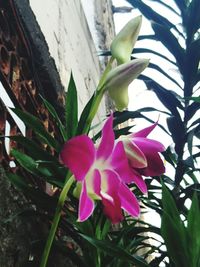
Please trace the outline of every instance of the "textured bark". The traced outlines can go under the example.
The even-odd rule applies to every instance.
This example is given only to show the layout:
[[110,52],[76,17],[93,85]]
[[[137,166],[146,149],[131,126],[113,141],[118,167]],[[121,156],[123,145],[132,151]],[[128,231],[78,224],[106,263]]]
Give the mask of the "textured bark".
[[21,210],[28,209],[29,205],[26,200],[21,193],[17,191],[12,187],[5,174],[2,168],[0,168],[0,267],[21,267],[28,258],[29,254],[29,250],[31,239],[31,230],[30,223],[23,216],[17,215],[23,211]]
[[[41,240],[46,240],[49,230],[47,220],[41,220],[40,216],[35,216],[33,207],[26,199],[21,192],[17,191],[11,184],[5,174],[2,168],[0,168],[0,267],[26,267],[31,266],[35,267],[38,266],[43,249],[41,245]],[[69,267],[76,266],[64,255],[57,251],[53,250],[47,267]]]

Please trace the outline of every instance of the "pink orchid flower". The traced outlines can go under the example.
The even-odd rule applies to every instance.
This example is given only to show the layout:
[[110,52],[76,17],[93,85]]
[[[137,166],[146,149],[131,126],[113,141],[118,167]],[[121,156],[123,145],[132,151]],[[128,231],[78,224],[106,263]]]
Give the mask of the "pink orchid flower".
[[123,218],[122,209],[135,218],[139,215],[140,208],[137,200],[135,196],[126,184],[133,182],[133,173],[130,168],[125,152],[123,144],[121,141],[114,143],[114,133],[112,128],[113,120],[112,114],[107,120],[102,131],[102,137],[99,146],[96,148],[92,140],[86,135],[77,136],[66,142],[62,150],[60,155],[63,162],[70,170],[73,174],[78,182],[81,183],[81,190],[79,202],[78,221],[84,221],[90,217],[95,207],[94,200],[97,199],[101,200],[104,207],[104,212],[109,219],[114,223],[120,222]]
[[165,172],[165,168],[162,160],[159,153],[165,151],[165,147],[159,142],[155,140],[149,139],[147,137],[152,131],[156,127],[157,123],[154,124],[136,133],[134,133],[124,137],[122,140],[130,166],[131,166],[135,183],[138,187],[143,193],[147,193],[147,188],[145,182],[141,176],[159,176]]

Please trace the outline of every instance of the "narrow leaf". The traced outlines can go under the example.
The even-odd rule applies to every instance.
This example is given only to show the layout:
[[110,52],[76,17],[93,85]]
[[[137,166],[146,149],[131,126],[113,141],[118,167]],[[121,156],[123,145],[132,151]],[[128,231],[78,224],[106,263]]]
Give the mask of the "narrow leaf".
[[167,123],[170,133],[171,131],[172,138],[175,144],[175,150],[178,155],[180,155],[182,153],[185,142],[186,137],[186,133],[184,125],[180,117],[176,116],[172,116],[168,118],[167,119]]
[[66,123],[67,135],[68,139],[74,136],[76,132],[78,124],[78,107],[77,92],[76,87],[73,76],[71,73],[68,89],[66,96],[66,102],[65,107],[66,111],[65,113]]
[[14,156],[18,163],[25,169],[29,172],[36,176],[41,177],[47,181],[47,182],[57,186],[62,187],[63,183],[58,180],[55,179],[55,175],[56,176],[52,168],[53,168],[53,164],[49,165],[43,164],[39,162],[36,162],[34,159],[27,155],[15,149],[12,149],[11,154],[13,156]]
[[188,222],[187,228],[188,232],[188,247],[190,255],[191,265],[191,267],[197,267],[199,262],[200,256],[200,212],[199,201],[197,195],[197,193],[194,193],[192,200],[192,204],[189,211],[187,218]]
[[91,244],[97,248],[104,251],[104,252],[108,253],[114,257],[118,257],[118,259],[133,263],[134,264],[139,267],[148,267],[148,265],[141,257],[134,255],[129,254],[127,251],[122,248],[118,246],[112,246],[114,245],[110,242],[106,240],[107,241],[98,240],[82,234],[80,234],[81,236]]
[[87,125],[87,120],[90,113],[91,109],[95,96],[95,95],[94,93],[90,99],[82,112],[78,125],[77,132],[76,134],[79,135],[83,133],[86,123]]
[[183,49],[178,42],[178,41],[174,35],[173,35],[169,29],[170,28],[164,27],[164,26],[157,23],[152,23],[152,27],[158,40],[162,42],[165,47],[169,50],[176,59],[178,65],[181,73],[184,74],[184,65],[183,67],[184,59],[184,51]]
[[195,101],[195,102],[188,106],[185,112],[185,120],[188,121],[191,119],[200,108],[200,98],[198,97],[192,97],[191,99]]
[[162,68],[155,64],[151,63],[149,63],[148,67],[156,70],[165,76],[174,83],[181,89],[182,89],[182,88],[178,82],[172,77],[164,71],[163,72]]
[[161,15],[156,12],[142,1],[140,0],[127,0],[127,2],[128,2],[135,7],[137,7],[146,18],[151,21],[156,21],[154,22],[167,26],[170,30],[170,28],[174,28],[174,24],[172,23],[167,19]]
[[47,144],[52,147],[58,152],[59,152],[60,148],[60,146],[58,142],[48,133],[40,120],[36,117],[30,114],[29,113],[16,108],[13,108],[11,109],[27,126],[35,131],[45,142]]
[[46,99],[41,96],[40,96],[42,99],[44,103],[44,104],[48,110],[49,112],[55,120],[56,123],[64,140],[65,142],[67,138],[67,137],[65,129],[55,109]]
[[[133,54],[142,53],[150,53],[160,57],[166,60],[170,63],[177,67],[176,63],[168,58],[168,57],[158,52],[151,49],[145,48],[134,48],[133,53]],[[157,38],[155,37],[151,40],[155,40]]]
[[15,141],[19,144],[23,146],[29,154],[29,155],[35,159],[48,160],[52,161],[57,162],[57,158],[53,156],[44,150],[37,144],[31,139],[29,139],[23,136],[17,135],[19,136],[7,136],[7,138],[9,138],[14,141]]
[[152,79],[144,75],[140,75],[139,78],[140,79],[144,81],[146,85],[149,90],[153,90],[159,99],[166,108],[171,111],[171,113],[175,116],[180,116],[178,111],[177,108],[179,108],[183,110],[183,106],[174,92],[166,89],[162,86]]
[[162,190],[162,194],[163,212],[161,228],[161,232],[166,244],[169,255],[169,256],[173,261],[176,265],[176,267],[186,267],[190,266],[190,263],[188,258],[187,249],[187,245],[186,232],[183,224],[181,220],[180,215],[175,202],[165,185],[163,183]]

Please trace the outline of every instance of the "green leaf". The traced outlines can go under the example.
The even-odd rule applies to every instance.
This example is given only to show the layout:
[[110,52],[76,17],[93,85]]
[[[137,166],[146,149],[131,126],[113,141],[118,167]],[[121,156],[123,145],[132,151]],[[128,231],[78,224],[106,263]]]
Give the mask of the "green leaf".
[[79,135],[83,133],[85,126],[87,122],[88,117],[90,113],[92,105],[93,105],[93,102],[95,98],[95,94],[94,93],[86,105],[81,114],[81,116],[78,124],[77,133],[75,134]]
[[121,112],[115,112],[114,114],[114,118],[113,125],[114,127],[120,124],[129,120],[129,119],[138,118],[147,118],[147,120],[153,123],[154,122],[150,119],[149,119],[143,115],[138,111],[125,111]]
[[[151,112],[155,111],[159,113],[164,113],[162,114],[170,115],[170,113],[162,110],[151,107],[143,107],[145,108],[141,108],[136,111],[141,112]],[[159,126],[161,126],[160,124]]]
[[195,84],[197,84],[200,80],[200,69],[198,69],[194,83]]
[[[114,113],[114,117],[113,126],[115,127],[120,124],[129,120],[130,119],[138,118],[142,118],[153,124],[156,122],[146,116],[141,113],[145,112],[149,112],[156,111],[161,112],[165,114],[170,115],[168,112],[160,111],[162,110],[155,109],[151,107],[145,107],[147,108],[142,108],[135,111],[130,111],[116,112]],[[168,134],[169,134],[167,130],[162,125],[158,124],[158,125],[162,130]],[[100,135],[99,133],[98,138]]]
[[71,74],[68,89],[66,96],[65,113],[66,123],[67,135],[68,139],[69,139],[75,135],[77,130],[78,122],[78,107],[77,92],[76,87],[72,73]]
[[11,154],[13,156],[14,156],[18,163],[29,172],[37,176],[41,177],[41,176],[48,182],[57,186],[62,187],[63,184],[55,179],[55,173],[52,172],[52,164],[47,167],[43,164],[39,162],[37,162],[32,158],[21,152],[15,149],[12,149]]
[[11,151],[11,155],[15,157],[15,158],[21,166],[31,173],[37,175],[41,174],[40,173],[38,170],[38,164],[36,164],[35,160],[34,160],[30,157],[23,153],[15,149],[12,149]]
[[29,138],[22,136],[19,135],[15,136],[7,136],[7,138],[9,138],[14,141],[16,141],[16,142],[24,147],[31,157],[35,158],[33,159],[47,160],[55,162],[58,162],[57,158],[53,156],[44,150],[36,143],[31,139],[27,139]]
[[194,130],[195,135],[199,140],[200,138],[200,124],[198,124],[198,125]]
[[196,32],[200,27],[200,20],[199,16],[200,12],[200,7],[199,0],[192,0],[189,5],[187,13],[188,17],[187,24],[187,34],[190,41],[192,41]]
[[114,130],[115,135],[115,139],[116,139],[123,135],[127,135],[131,133],[129,130],[134,127],[132,126],[128,126],[117,130]]
[[162,86],[152,79],[144,75],[140,75],[139,78],[140,79],[144,81],[148,89],[154,91],[158,98],[167,109],[171,111],[171,113],[175,116],[180,116],[178,111],[177,109],[178,107],[183,110],[183,107],[176,94],[172,91],[166,89]]
[[78,222],[77,220],[77,216],[76,218],[75,216],[74,221],[72,221],[72,222],[82,234],[83,232],[84,234],[93,236],[94,234],[94,230],[93,226],[91,222],[91,220],[87,220],[83,222]]
[[174,83],[181,89],[182,89],[182,88],[178,82],[172,77],[166,73],[166,72],[162,70],[163,69],[156,64],[150,63],[149,62],[148,68],[151,68],[156,70],[165,76]]
[[174,168],[176,163],[176,158],[175,153],[173,153],[170,146],[165,150],[167,151],[162,152],[162,154],[167,162],[169,162]]
[[185,15],[186,3],[185,5],[185,0],[174,0],[174,2],[175,2],[177,6],[180,10],[182,14],[182,17],[184,13]]
[[178,210],[174,199],[170,193],[168,188],[162,183],[162,199],[163,209],[164,213],[168,214],[172,220],[173,221],[179,226],[182,231],[184,231],[184,227],[182,222],[180,218],[180,215]]
[[[166,60],[172,64],[177,67],[176,63],[173,61],[169,59],[169,58],[162,54],[158,52],[151,49],[145,48],[134,48],[133,53],[133,54],[142,53],[150,53],[160,57]],[[154,38],[151,40],[155,40],[155,36]]]
[[152,23],[152,27],[154,31],[156,36],[157,36],[157,40],[161,41],[165,47],[169,50],[176,59],[178,65],[181,73],[183,74],[184,72],[184,65],[183,67],[184,61],[184,49],[181,47],[176,38],[167,27],[164,27],[164,26],[157,23]]
[[173,261],[176,265],[176,267],[186,267],[190,266],[190,262],[188,256],[187,242],[186,231],[182,221],[181,220],[180,215],[175,202],[169,191],[165,185],[163,183],[162,188],[162,195],[163,211],[161,227],[161,232],[166,245],[169,256]]
[[138,37],[138,41],[141,40],[157,40],[157,38],[155,34],[151,34],[147,35],[141,35]]
[[157,22],[158,23],[166,26],[170,29],[171,28],[175,28],[174,24],[172,23],[167,19],[156,12],[142,1],[140,0],[127,0],[127,2],[128,2],[135,7],[137,7],[141,12],[148,20]]
[[[193,154],[193,152],[192,154],[193,150],[193,139],[195,131],[195,129],[194,129],[190,131],[187,136],[187,142],[188,150],[190,154],[191,159]],[[192,160],[193,165],[192,166],[194,169],[194,163]]]
[[191,99],[195,101],[195,102],[188,106],[185,112],[185,120],[186,122],[193,118],[193,117],[195,114],[200,108],[200,98],[198,97],[191,97],[193,98],[189,98]]
[[[200,38],[190,43],[192,44],[189,43],[187,48],[186,53],[184,65],[184,74],[183,72],[184,77],[183,77],[185,85],[184,94],[185,97],[191,97],[193,93],[193,88],[198,81],[198,69],[200,58]],[[189,42],[188,38],[187,37],[187,42]],[[188,63],[190,67],[189,69],[188,67]]]
[[151,0],[154,1],[162,5],[167,8],[171,11],[175,13],[176,15],[180,16],[180,15],[174,8],[169,5],[168,5],[161,0]]
[[108,219],[107,218],[104,224],[103,228],[101,232],[101,239],[105,239],[111,227],[111,221]]
[[189,99],[194,101],[195,102],[200,103],[200,97],[190,97]]
[[40,96],[42,99],[44,103],[44,104],[48,110],[49,112],[55,120],[56,123],[59,129],[64,141],[66,141],[67,137],[67,135],[64,127],[55,109],[46,99],[41,96]]
[[83,239],[87,240],[87,241],[98,249],[102,250],[103,251],[111,256],[116,257],[120,260],[122,260],[133,263],[134,264],[138,267],[146,267],[150,266],[140,257],[135,255],[132,255],[122,248],[118,246],[114,245],[109,241],[98,240],[82,234],[80,234],[83,238]]
[[16,174],[10,173],[6,173],[6,175],[14,186],[15,186],[20,190],[34,202],[37,206],[45,209],[45,211],[50,211],[51,213],[54,212],[55,209],[57,204],[57,199],[50,196],[43,192],[38,189],[36,189],[27,183],[24,178]]
[[58,142],[48,133],[40,120],[36,117],[32,115],[27,112],[21,110],[17,108],[11,108],[11,109],[25,124],[27,126],[34,130],[43,141],[47,144],[52,147],[58,152],[60,151],[60,146]]
[[197,193],[194,193],[192,200],[192,204],[188,213],[187,220],[188,222],[187,226],[188,240],[188,244],[189,256],[191,261],[191,265],[189,266],[194,267],[199,266],[200,256],[200,212],[199,201],[197,195]]
[[197,125],[195,124],[200,124],[200,118],[196,119],[198,120],[193,121],[191,125],[188,127],[191,128],[193,126]]
[[175,144],[175,150],[178,155],[180,155],[182,153],[183,147],[185,143],[186,135],[184,125],[180,117],[176,116],[172,116],[168,118],[167,119],[167,123],[170,133],[171,131],[172,138]]

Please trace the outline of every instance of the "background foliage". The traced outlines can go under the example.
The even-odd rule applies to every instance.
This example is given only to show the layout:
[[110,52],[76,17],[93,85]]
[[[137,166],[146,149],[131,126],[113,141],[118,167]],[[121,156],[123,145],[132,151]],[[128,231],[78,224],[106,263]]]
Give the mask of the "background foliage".
[[[161,53],[153,46],[143,47],[135,48],[133,52],[133,56],[140,56],[144,53],[157,56],[163,64],[150,63],[148,67],[157,71],[158,77],[165,76],[169,83],[163,82],[162,78],[155,79],[148,75],[140,75],[140,79],[145,83],[148,90],[152,90],[167,111],[167,130],[168,134],[172,139],[172,146],[168,147],[164,155],[165,159],[174,171],[169,172],[169,168],[164,176],[160,180],[157,176],[149,180],[149,198],[143,200],[144,204],[159,214],[162,220],[161,229],[152,230],[157,234],[158,243],[161,245],[156,247],[151,246],[150,253],[153,251],[158,253],[155,259],[150,262],[150,266],[199,266],[200,262],[200,253],[199,248],[200,236],[197,228],[192,224],[200,218],[199,207],[199,155],[200,121],[198,115],[200,105],[199,96],[200,66],[199,67],[200,57],[200,19],[199,15],[200,9],[200,2],[197,0],[190,1],[182,0],[175,0],[170,2],[157,0],[146,1],[136,0],[127,0],[127,2],[137,9],[150,21],[154,34],[140,36],[139,40],[149,40],[160,43],[170,52],[171,56],[166,56],[165,52]],[[126,118],[135,117],[136,112],[140,112],[136,115],[149,119],[147,114],[155,110],[155,107],[150,106],[141,110],[133,112],[126,112]],[[180,23],[177,24],[173,23],[173,17],[178,16]],[[174,76],[169,74],[169,62],[174,71]],[[155,10],[163,10],[159,13]],[[163,15],[169,13],[169,17]],[[163,184],[157,184],[161,180]],[[164,242],[159,236],[163,236]],[[150,231],[152,226],[148,226]],[[189,208],[192,201],[191,209]]]

